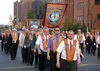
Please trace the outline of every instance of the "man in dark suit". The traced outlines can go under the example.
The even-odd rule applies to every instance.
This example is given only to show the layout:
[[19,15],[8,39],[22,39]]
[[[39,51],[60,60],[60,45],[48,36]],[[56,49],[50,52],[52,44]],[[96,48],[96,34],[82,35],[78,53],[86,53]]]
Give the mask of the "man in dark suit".
[[7,43],[6,38],[6,32],[4,32],[3,37],[3,47],[6,54]]
[[6,37],[7,45],[7,49],[6,53],[8,54],[10,51],[10,49],[12,45],[11,46],[12,42],[12,38],[10,29],[7,33]]
[[86,40],[87,43],[86,44],[88,53],[89,55],[91,51],[92,41],[92,40],[90,32],[89,31],[88,36]]
[[2,32],[0,35],[0,39],[1,47],[1,51],[3,51],[2,46]]
[[92,48],[92,54],[95,55],[96,47],[96,36],[93,36]]
[[11,31],[12,39],[12,46],[10,51],[11,55],[11,60],[15,60],[17,51],[18,43],[19,42],[18,39],[19,36],[16,30],[17,29],[13,29],[12,33]]

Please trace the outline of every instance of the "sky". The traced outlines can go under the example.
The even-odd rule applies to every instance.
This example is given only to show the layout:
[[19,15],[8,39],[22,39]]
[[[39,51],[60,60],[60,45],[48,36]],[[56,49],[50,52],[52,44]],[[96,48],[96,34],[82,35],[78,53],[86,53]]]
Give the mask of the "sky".
[[14,2],[18,0],[1,0],[0,3],[0,24],[9,24],[9,20],[10,14],[13,18],[14,10]]

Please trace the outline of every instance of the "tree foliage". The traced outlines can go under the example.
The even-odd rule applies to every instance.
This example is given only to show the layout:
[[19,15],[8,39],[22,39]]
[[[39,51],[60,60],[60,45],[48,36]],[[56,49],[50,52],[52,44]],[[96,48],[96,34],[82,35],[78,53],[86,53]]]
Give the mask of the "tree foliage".
[[62,23],[63,25],[61,26],[64,26],[60,29],[63,31],[66,31],[68,24],[68,18],[66,16],[65,21],[66,22]]
[[34,9],[31,8],[27,13],[27,19],[36,19],[36,17]]
[[[76,34],[77,32],[77,30],[79,29],[83,30],[81,31],[85,33],[87,32],[87,26],[83,23],[84,24],[78,23],[74,23],[74,21],[73,21],[69,23],[68,22],[68,18],[66,16],[66,19],[64,23],[63,22],[63,27],[60,29],[64,31],[67,29],[67,30],[73,30]],[[68,27],[69,28],[67,28],[67,27]]]

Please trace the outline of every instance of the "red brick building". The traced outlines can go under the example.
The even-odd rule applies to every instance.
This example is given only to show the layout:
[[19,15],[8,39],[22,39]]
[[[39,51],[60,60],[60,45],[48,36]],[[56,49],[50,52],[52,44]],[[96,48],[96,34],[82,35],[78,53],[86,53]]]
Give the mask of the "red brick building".
[[31,7],[32,9],[32,3],[37,0],[22,0],[19,2],[16,1],[14,4],[14,16],[17,17],[18,15],[18,20],[23,22],[24,24],[26,20],[27,11],[28,12]]
[[[72,22],[74,20],[75,23],[79,23],[83,24],[84,22],[88,27],[89,25],[89,29],[95,30],[99,31],[97,30],[100,30],[99,26],[100,28],[100,0],[48,0],[52,3],[57,3],[68,4],[68,7],[65,13],[63,20],[64,22],[66,15],[68,19],[68,23]],[[25,22],[25,18],[27,13],[30,8],[35,8],[32,6],[34,6],[33,2],[38,1],[44,1],[42,0],[21,0],[21,2],[17,2],[14,3],[14,16],[17,16],[17,3],[18,3],[18,16],[19,20],[21,20],[24,24]]]
[[90,14],[89,14],[91,18],[90,17],[91,23],[91,28],[93,29],[97,29],[95,30],[100,31],[100,0],[91,0],[90,3]]
[[100,30],[99,26],[100,28],[100,0],[74,0],[74,20],[75,22],[84,23],[88,26],[89,26],[89,29],[96,30],[98,30],[96,31]]

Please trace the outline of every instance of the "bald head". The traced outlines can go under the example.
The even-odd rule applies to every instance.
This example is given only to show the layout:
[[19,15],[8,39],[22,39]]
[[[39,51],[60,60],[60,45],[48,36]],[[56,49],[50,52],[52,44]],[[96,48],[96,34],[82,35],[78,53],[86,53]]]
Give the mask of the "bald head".
[[81,29],[78,29],[77,33],[78,31],[78,34],[81,34]]
[[68,33],[68,37],[71,41],[74,37],[74,33],[73,30],[69,30]]

